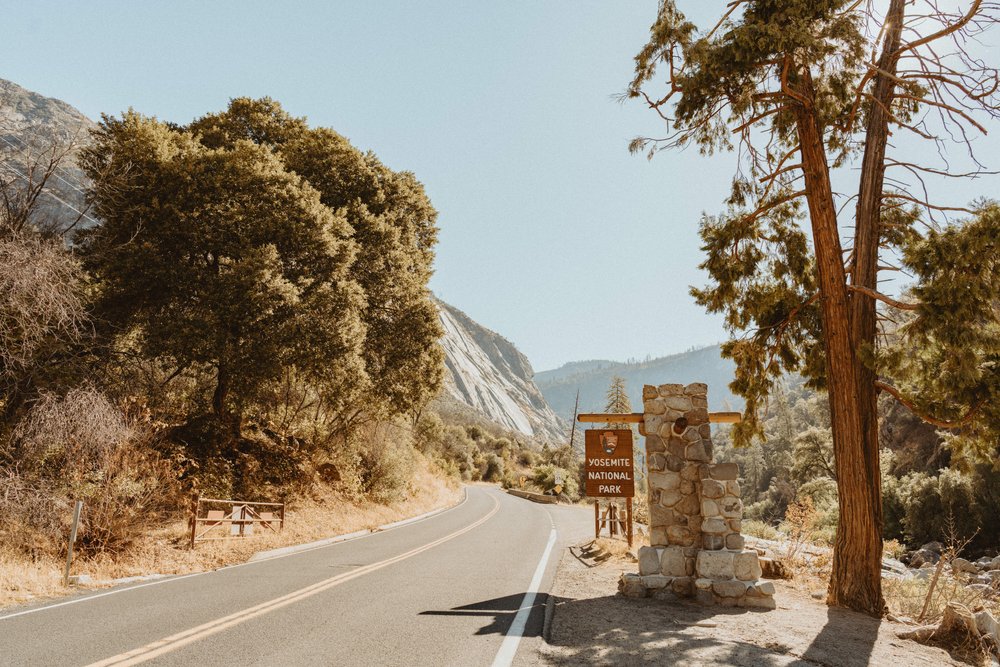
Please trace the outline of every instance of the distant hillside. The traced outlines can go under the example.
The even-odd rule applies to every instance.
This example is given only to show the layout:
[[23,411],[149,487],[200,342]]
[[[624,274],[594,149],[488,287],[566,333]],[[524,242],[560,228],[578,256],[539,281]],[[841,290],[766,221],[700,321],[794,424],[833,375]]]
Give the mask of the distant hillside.
[[640,412],[642,385],[647,384],[706,382],[709,387],[709,405],[711,410],[740,410],[743,406],[742,400],[731,393],[728,387],[733,378],[735,367],[733,361],[721,358],[719,345],[642,362],[628,363],[599,360],[572,362],[554,370],[540,372],[535,375],[535,381],[548,403],[563,419],[572,420],[576,391],[580,390],[580,412],[602,412],[606,402],[605,394],[613,376],[618,375],[625,379],[633,409]]

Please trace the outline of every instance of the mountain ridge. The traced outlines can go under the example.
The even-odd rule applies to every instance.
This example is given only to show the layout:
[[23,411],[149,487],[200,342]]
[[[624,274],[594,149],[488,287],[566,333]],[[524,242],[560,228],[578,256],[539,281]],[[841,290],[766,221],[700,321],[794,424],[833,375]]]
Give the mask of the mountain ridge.
[[731,360],[722,358],[720,345],[716,344],[680,353],[638,362],[617,362],[601,360],[570,362],[558,368],[535,374],[535,382],[555,412],[564,419],[572,419],[576,390],[580,391],[580,412],[603,412],[606,401],[605,394],[615,375],[624,377],[633,411],[640,411],[642,403],[642,385],[650,384],[705,382],[709,387],[709,407],[713,410],[740,410],[743,406],[743,400],[732,393],[728,386],[734,377],[735,365]]
[[[62,100],[45,96],[4,79],[0,79],[0,163],[5,164],[4,177],[38,184],[45,179],[45,196],[38,201],[36,223],[54,231],[62,231],[78,222],[90,223],[84,190],[85,176],[71,158],[76,149],[87,141],[88,131],[97,125],[81,112]],[[59,159],[64,150],[69,154]],[[58,166],[51,164],[58,158]]]

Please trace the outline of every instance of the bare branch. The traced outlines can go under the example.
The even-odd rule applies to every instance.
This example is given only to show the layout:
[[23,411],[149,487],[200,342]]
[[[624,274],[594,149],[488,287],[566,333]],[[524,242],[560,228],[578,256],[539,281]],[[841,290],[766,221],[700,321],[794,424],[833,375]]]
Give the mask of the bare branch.
[[907,310],[917,310],[920,305],[913,303],[908,303],[899,301],[881,293],[863,286],[853,285],[848,285],[847,290],[860,293],[887,304],[898,309]]

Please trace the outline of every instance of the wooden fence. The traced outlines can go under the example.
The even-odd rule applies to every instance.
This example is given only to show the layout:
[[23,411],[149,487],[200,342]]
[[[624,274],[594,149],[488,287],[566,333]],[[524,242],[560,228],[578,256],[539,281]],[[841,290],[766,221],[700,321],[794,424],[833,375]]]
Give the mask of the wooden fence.
[[204,498],[196,496],[192,501],[190,524],[190,548],[193,549],[198,542],[236,538],[258,537],[272,532],[277,533],[283,529],[285,521],[285,503],[250,502],[237,500]]

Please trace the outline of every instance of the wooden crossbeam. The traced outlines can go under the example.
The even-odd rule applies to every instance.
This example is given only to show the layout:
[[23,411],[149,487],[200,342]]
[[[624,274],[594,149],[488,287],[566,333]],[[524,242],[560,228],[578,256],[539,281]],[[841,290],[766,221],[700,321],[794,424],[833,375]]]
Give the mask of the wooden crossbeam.
[[[577,421],[584,423],[633,423],[640,424],[644,423],[644,417],[643,413],[585,413],[577,415]],[[710,423],[738,423],[742,421],[742,416],[740,412],[713,412],[708,414]]]

